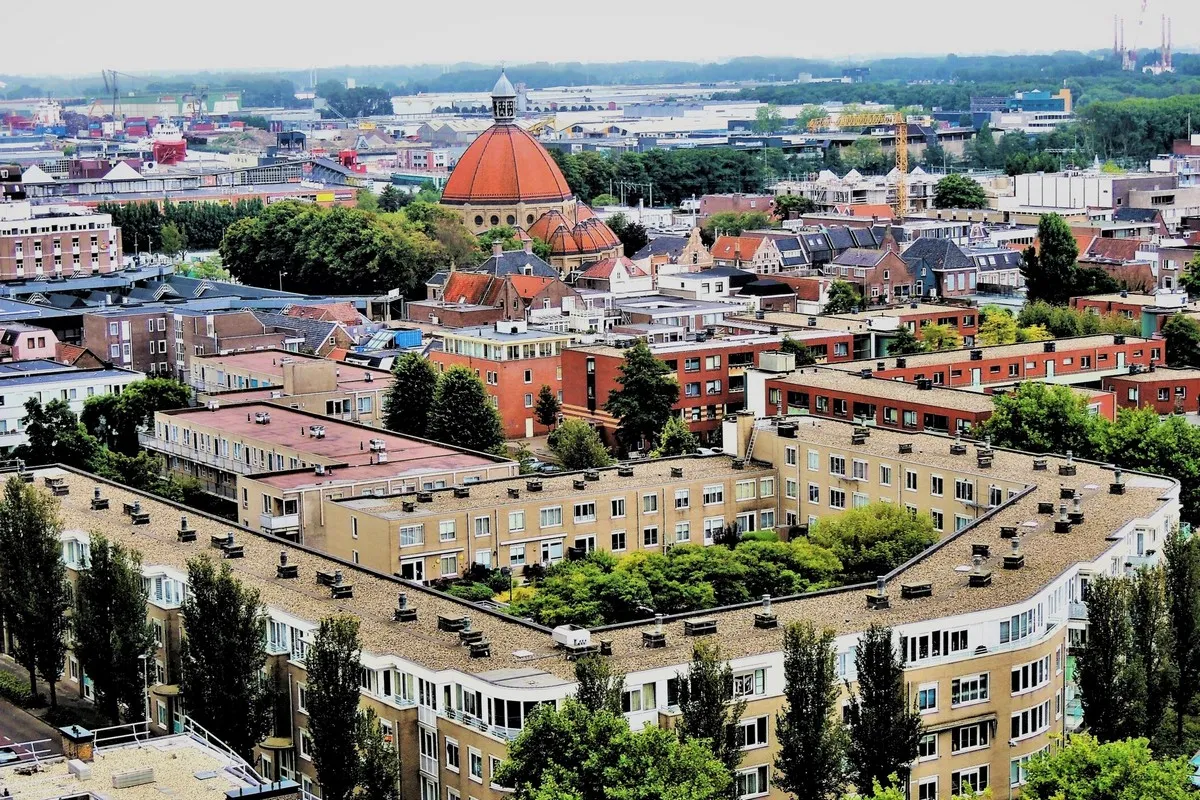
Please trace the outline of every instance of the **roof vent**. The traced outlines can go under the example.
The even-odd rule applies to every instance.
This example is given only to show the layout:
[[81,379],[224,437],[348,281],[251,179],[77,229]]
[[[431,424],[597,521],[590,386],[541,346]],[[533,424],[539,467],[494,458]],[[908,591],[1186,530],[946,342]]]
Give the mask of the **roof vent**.
[[96,486],[93,492],[93,496],[91,500],[91,510],[96,511],[109,509],[109,500],[106,498],[101,496],[101,486]]
[[508,487],[507,492],[507,496],[511,499],[518,499],[520,496],[520,489],[517,487]]
[[601,656],[613,656],[613,644],[612,640],[600,640],[599,645],[599,651]]
[[1020,537],[1015,537],[1011,539],[1011,552],[1005,555],[1003,561],[1003,566],[1005,570],[1016,570],[1022,568],[1025,562],[1025,558],[1020,546]]
[[180,519],[180,526],[177,532],[177,541],[181,543],[187,543],[194,542],[197,537],[197,531],[189,526],[187,516],[183,514]]
[[369,440],[369,447],[372,452],[378,452],[385,451],[387,448],[386,440],[378,438],[373,438]]
[[967,452],[967,445],[962,441],[961,436],[957,436],[951,445],[950,450],[951,455],[965,455]]
[[852,433],[851,444],[854,445],[863,445],[867,442],[868,435],[864,433],[860,433],[856,431]]
[[986,559],[986,558],[990,557],[990,545],[986,543],[972,543],[971,548],[972,556],[980,556]]
[[1075,494],[1075,490],[1060,483],[1060,499],[1066,499],[1068,500],[1073,498]]
[[469,627],[469,620],[466,616],[452,617],[438,615],[438,630],[448,632],[458,632],[464,630]]
[[697,620],[685,620],[684,625],[684,632],[685,636],[703,636],[717,633],[717,620],[712,618],[706,618]]
[[254,419],[255,424],[269,424],[271,420],[269,412],[255,412]]
[[531,492],[540,492],[543,488],[543,482],[539,479],[531,479],[526,482],[526,489]]
[[1070,516],[1069,518],[1066,503],[1059,504],[1059,515],[1054,524],[1054,529],[1056,533],[1069,533],[1071,526]]
[[736,470],[741,470],[745,468],[745,459],[734,459],[731,463],[731,467]]
[[905,442],[898,445],[899,454],[913,454],[913,444],[910,442]]
[[930,391],[933,387],[933,379],[923,378],[916,381],[917,390]]
[[906,358],[896,358],[896,368],[901,369],[906,368],[907,364]]
[[762,629],[772,629],[778,627],[778,620],[777,616],[772,610],[770,593],[762,595],[762,610],[754,613],[754,627]]
[[654,630],[650,631],[643,631],[642,635],[643,643],[643,647],[650,649],[660,649],[666,647],[666,636],[663,630],[663,614],[655,614]]
[[989,451],[979,451],[977,454],[977,464],[979,468],[987,469],[991,467],[993,463],[993,454]]
[[876,589],[872,592],[868,592],[866,599],[868,609],[876,610],[889,608],[890,604],[886,588],[886,576],[878,576],[876,582]]
[[326,467],[322,464],[314,464],[314,471],[315,475],[320,476],[324,476],[326,473]]
[[634,470],[632,466],[626,466],[619,466],[617,469],[617,473],[618,477],[633,477],[634,473]]
[[1044,341],[1043,344],[1043,352],[1047,353],[1051,353],[1056,352],[1056,342],[1052,341]]
[[276,569],[277,578],[284,579],[293,579],[298,577],[298,565],[289,563],[286,550],[280,550],[278,563]]
[[456,486],[453,490],[453,496],[456,498],[468,498],[470,495],[470,491],[469,487],[463,486]]
[[970,357],[969,357],[971,361],[979,361],[983,360],[983,351],[980,349],[972,349],[970,352]]
[[866,379],[871,379],[873,376],[873,371],[869,368],[863,368],[859,370],[860,377]]
[[410,513],[414,512],[416,506],[415,502],[409,501],[402,501],[401,503],[403,512]]
[[932,596],[932,582],[914,582],[912,583],[902,583],[901,588],[901,599],[916,599]]
[[486,640],[479,640],[468,645],[469,649],[469,654],[471,658],[490,658],[491,652],[490,642]]
[[400,592],[398,596],[398,603],[396,609],[394,609],[393,617],[394,621],[401,622],[413,622],[417,620],[417,609],[408,607],[408,600],[406,592]]
[[1053,501],[1039,501],[1037,505],[1037,513],[1041,515],[1053,515],[1055,510]]
[[1067,450],[1066,455],[1067,459],[1066,463],[1060,464],[1058,470],[1060,476],[1075,476],[1077,469],[1073,459],[1073,454],[1071,450]]
[[235,535],[233,531],[228,531],[224,534],[213,534],[210,538],[210,546],[218,549],[224,551],[231,547],[235,546]]
[[1002,539],[1012,539],[1018,535],[1018,528],[1015,526],[1001,526],[1000,531],[1000,535]]
[[1123,495],[1126,488],[1123,479],[1123,471],[1119,468],[1114,468],[1114,478],[1109,487],[1109,493],[1116,495]]
[[1044,456],[1035,456],[1033,463],[1033,471],[1044,471],[1047,469],[1048,459]]
[[422,503],[429,503],[433,501],[433,493],[430,491],[417,491],[416,496],[417,502]]
[[599,481],[600,477],[599,470],[586,470],[584,473],[584,480],[592,482]]
[[325,438],[326,432],[324,425],[311,425],[308,429],[309,436],[313,438],[320,439]]
[[150,520],[149,512],[143,510],[140,501],[134,501],[132,504],[127,502],[123,504],[123,510],[131,519],[132,524],[137,525],[149,524]]
[[1082,497],[1080,491],[1075,491],[1072,498],[1073,502],[1071,511],[1067,514],[1072,525],[1076,525],[1081,524],[1084,520],[1084,513],[1082,507]]
[[982,556],[977,555],[972,558],[973,565],[968,577],[968,586],[974,588],[983,588],[991,585],[992,578],[992,574],[991,570],[986,569],[984,565],[984,560]]
[[1126,336],[1123,334],[1114,334],[1114,345],[1124,345],[1126,342]]
[[581,490],[586,489],[587,482],[582,479],[573,479],[572,484],[573,488],[577,490]]
[[876,371],[882,371],[886,369],[886,362],[882,361],[877,361],[876,366]]
[[670,476],[673,478],[682,478],[684,473],[683,468],[677,466],[673,466],[670,470]]

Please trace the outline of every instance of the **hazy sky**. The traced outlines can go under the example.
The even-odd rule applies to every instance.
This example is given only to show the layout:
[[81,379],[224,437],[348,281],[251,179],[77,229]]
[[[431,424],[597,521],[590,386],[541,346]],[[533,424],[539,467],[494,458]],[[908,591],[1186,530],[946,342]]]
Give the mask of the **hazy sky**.
[[[80,74],[111,68],[119,71],[300,68],[342,65],[475,62],[682,60],[717,61],[751,54],[830,58],[857,58],[884,55],[1083,50],[1111,47],[1113,13],[1126,16],[1126,45],[1158,47],[1160,14],[1172,15],[1175,49],[1200,49],[1200,2],[1196,0],[1149,0],[1141,37],[1135,34],[1141,0],[939,0],[913,5],[880,0],[845,0],[833,3],[802,0],[762,3],[697,0],[691,2],[529,3],[470,0],[360,0],[338,3],[207,0],[196,3],[165,1],[113,5],[93,0],[2,0],[8,43],[0,50],[0,74]],[[526,13],[510,10],[523,4],[532,9]]]

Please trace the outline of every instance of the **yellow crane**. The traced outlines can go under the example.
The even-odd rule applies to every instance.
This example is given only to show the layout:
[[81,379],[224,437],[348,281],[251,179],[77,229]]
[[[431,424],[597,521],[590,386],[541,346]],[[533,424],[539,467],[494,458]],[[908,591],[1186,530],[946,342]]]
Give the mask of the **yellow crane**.
[[[895,164],[899,174],[898,178],[895,211],[897,220],[902,219],[907,210],[908,140],[908,127],[905,115],[901,112],[887,112],[885,113],[852,113],[842,114],[836,119],[836,126],[840,128],[865,127],[879,125],[894,125],[896,129]],[[815,132],[833,127],[835,122],[830,116],[811,120],[808,124],[809,132]]]

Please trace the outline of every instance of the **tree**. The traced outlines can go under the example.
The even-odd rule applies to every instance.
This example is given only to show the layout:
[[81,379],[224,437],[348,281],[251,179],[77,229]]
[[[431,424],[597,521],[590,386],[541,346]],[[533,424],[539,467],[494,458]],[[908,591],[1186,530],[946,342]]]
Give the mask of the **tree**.
[[764,135],[774,133],[783,129],[786,123],[785,119],[774,104],[767,104],[756,109],[754,122],[752,124],[752,129],[755,134]]
[[438,441],[478,452],[493,452],[504,443],[504,432],[499,413],[489,397],[481,380],[467,367],[459,365],[446,370],[438,381],[429,415],[429,437]]
[[1022,790],[1022,796],[1036,800],[1121,800],[1125,799],[1184,800],[1193,796],[1190,780],[1193,769],[1184,757],[1166,760],[1155,760],[1146,739],[1132,739],[1103,743],[1089,734],[1073,734],[1062,748],[1053,748],[1049,754],[1032,759],[1025,767],[1027,781]]
[[1163,324],[1162,333],[1166,348],[1167,365],[1171,367],[1185,367],[1200,366],[1200,325],[1194,319],[1177,312]]
[[1187,291],[1190,298],[1200,297],[1200,254],[1196,254],[1187,264],[1182,274],[1179,279],[1179,285]]
[[1017,339],[1017,322],[1009,310],[993,305],[982,307],[980,312],[982,319],[976,338],[976,346],[988,346],[1014,343]]
[[393,213],[398,211],[406,204],[404,200],[409,199],[393,185],[389,184],[381,192],[377,199],[377,204],[380,211],[388,213]]
[[24,404],[26,415],[23,422],[28,441],[14,449],[14,456],[31,465],[58,463],[80,467],[87,465],[94,457],[97,444],[80,425],[77,418],[66,401],[57,398],[44,405],[34,397],[30,397]]
[[934,188],[934,206],[939,209],[981,209],[987,206],[987,197],[981,185],[973,179],[960,174],[950,174],[938,181]]
[[1131,645],[1128,657],[1130,706],[1128,729],[1131,735],[1156,739],[1169,702],[1169,678],[1167,664],[1170,644],[1163,571],[1162,567],[1140,568],[1132,578],[1128,587],[1128,607]]
[[608,225],[621,241],[623,246],[623,255],[630,258],[649,243],[649,237],[645,228],[641,223],[630,221],[624,213],[617,213],[607,220]]
[[378,197],[370,188],[360,188],[356,193],[356,208],[362,211],[375,213],[380,210]]
[[66,654],[66,637],[69,625],[70,590],[61,556],[60,524],[57,501],[45,492],[14,477],[6,481],[0,507],[0,609],[15,640],[17,661],[28,671],[31,696],[38,697],[36,678],[39,674],[49,685],[51,706],[57,708],[56,680],[60,677]]
[[1124,580],[1099,574],[1090,585],[1087,603],[1089,630],[1087,643],[1078,661],[1078,677],[1085,721],[1090,733],[1102,741],[1110,741],[1124,736],[1129,712],[1129,678],[1126,658],[1129,653],[1132,639]]
[[1077,244],[1066,221],[1056,213],[1042,215],[1038,227],[1038,248],[1030,247],[1025,250],[1022,272],[1026,282],[1027,296],[1030,301],[1043,300],[1054,305],[1063,305],[1069,300],[1076,282],[1076,263],[1079,253]]
[[650,453],[651,458],[660,458],[692,454],[697,452],[699,445],[697,437],[693,434],[685,421],[680,416],[672,414],[668,419],[659,436],[658,444]]
[[162,227],[160,232],[161,240],[161,251],[170,256],[176,256],[183,252],[187,247],[187,240],[186,233],[179,228],[175,223],[169,222]]
[[742,213],[734,212],[720,212],[709,216],[701,227],[702,237],[707,245],[711,245],[718,235],[737,236],[747,230],[763,229],[773,227],[770,217],[764,212],[755,211]]
[[979,435],[989,437],[996,446],[1041,453],[1070,451],[1077,456],[1087,457],[1093,454],[1101,422],[1098,417],[1090,413],[1086,399],[1064,386],[1053,386],[1034,381],[1024,381],[1013,391],[994,396],[995,411],[978,428]]
[[567,419],[550,434],[548,444],[563,467],[568,470],[592,469],[611,465],[613,461],[612,457],[601,441],[595,429],[585,421],[580,419]]
[[561,405],[553,389],[548,385],[542,385],[539,391],[535,408],[535,415],[538,423],[546,427],[552,427],[557,423]]
[[373,709],[368,709],[357,717],[357,756],[359,765],[358,790],[354,795],[365,800],[400,800],[400,761],[396,747],[383,733],[381,725]]
[[599,655],[587,655],[576,660],[574,669],[578,687],[575,694],[575,699],[588,710],[594,712],[605,710],[616,716],[622,714],[622,701],[624,689],[624,675],[612,669],[611,661]]
[[925,351],[925,345],[907,326],[901,326],[887,345],[887,356],[900,356],[920,353]]
[[143,666],[138,660],[154,652],[154,634],[146,615],[147,593],[142,581],[140,554],[93,533],[90,543],[87,568],[79,572],[74,609],[74,650],[83,671],[93,682],[97,705],[115,725],[120,722],[121,707],[131,710],[145,708]]
[[692,660],[686,674],[678,674],[680,717],[677,727],[681,740],[694,739],[708,742],[714,757],[723,764],[729,773],[731,782],[735,779],[735,772],[742,759],[742,748],[746,743],[739,744],[737,737],[737,725],[746,709],[747,701],[734,697],[732,668],[721,656],[719,644],[701,639],[693,645]]
[[313,761],[322,787],[322,797],[328,800],[348,800],[359,780],[358,737],[361,732],[358,719],[360,655],[359,622],[349,615],[323,618],[307,652],[305,663],[307,674],[307,704]]
[[673,800],[717,800],[728,796],[731,787],[728,772],[701,741],[680,741],[674,732],[651,725],[635,733],[621,716],[607,710],[591,711],[570,697],[557,708],[544,704],[527,718],[519,736],[510,744],[508,757],[501,766],[497,782],[513,788],[516,800],[592,800],[669,798]]
[[835,280],[830,283],[828,291],[828,298],[823,312],[830,315],[850,313],[853,309],[861,309],[863,305],[862,295],[856,286],[846,281]]
[[1164,546],[1166,561],[1164,569],[1164,584],[1167,600],[1170,631],[1170,660],[1173,668],[1172,697],[1175,713],[1175,746],[1181,750],[1184,744],[1184,718],[1196,691],[1197,682],[1200,678],[1200,541],[1193,537],[1186,537],[1176,528],[1169,534]]
[[799,342],[789,336],[785,335],[781,343],[779,348],[781,352],[794,354],[795,360],[795,365],[797,368],[816,364],[817,360],[810,348]]
[[248,757],[270,728],[272,709],[271,690],[263,674],[266,652],[262,645],[265,621],[258,591],[245,586],[235,578],[228,563],[222,562],[219,568],[205,554],[188,560],[188,593],[181,610],[184,633],[181,654],[181,689],[186,702],[187,713],[244,758]]
[[590,205],[597,207],[615,206],[622,205],[619,198],[609,193],[602,193],[591,198]]
[[646,343],[640,340],[626,351],[624,363],[619,367],[618,389],[611,390],[604,409],[619,420],[616,437],[625,450],[635,450],[656,437],[665,425],[679,396],[679,384],[666,364],[655,357]]
[[775,214],[782,220],[796,219],[804,215],[816,211],[816,204],[811,198],[801,195],[784,194],[775,196]]
[[155,412],[186,407],[190,404],[191,390],[181,382],[170,378],[147,378],[129,384],[119,395],[113,394],[97,395],[86,399],[80,421],[89,433],[114,450],[127,456],[136,456],[141,450],[138,440],[138,432],[153,428]]
[[934,351],[956,349],[962,346],[962,337],[952,326],[944,324],[931,324],[922,327],[922,340],[927,348]]
[[928,515],[912,515],[904,508],[891,503],[878,502],[850,509],[837,516],[823,517],[811,528],[809,538],[811,542],[834,553],[842,563],[846,579],[851,581],[870,580],[891,570],[927,548],[938,540],[938,536]]
[[915,759],[922,728],[920,717],[906,696],[903,661],[893,646],[891,629],[872,625],[862,634],[856,651],[857,691],[852,691],[847,711],[849,730],[848,759],[852,777],[860,792],[870,791],[876,781],[883,781],[893,774],[906,775],[910,763]]
[[810,621],[791,623],[785,630],[783,643],[785,684],[783,709],[776,719],[776,732],[779,748],[775,761],[777,785],[798,800],[826,800],[846,784],[846,759],[847,737],[845,728],[836,717],[839,694],[833,632],[829,630],[818,631]]
[[429,437],[429,421],[439,377],[436,367],[427,359],[415,353],[405,353],[396,360],[392,368],[392,382],[384,399],[384,427],[401,434],[419,437]]

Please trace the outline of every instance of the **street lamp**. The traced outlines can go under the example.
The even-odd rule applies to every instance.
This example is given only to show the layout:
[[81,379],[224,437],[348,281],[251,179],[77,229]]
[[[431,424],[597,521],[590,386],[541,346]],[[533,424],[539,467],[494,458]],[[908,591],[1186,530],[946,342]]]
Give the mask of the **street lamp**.
[[145,716],[145,720],[147,724],[147,733],[149,733],[149,727],[151,719],[150,708],[150,701],[148,677],[148,654],[142,654],[137,657],[142,663],[143,668],[144,688],[144,696],[145,702],[144,706]]

